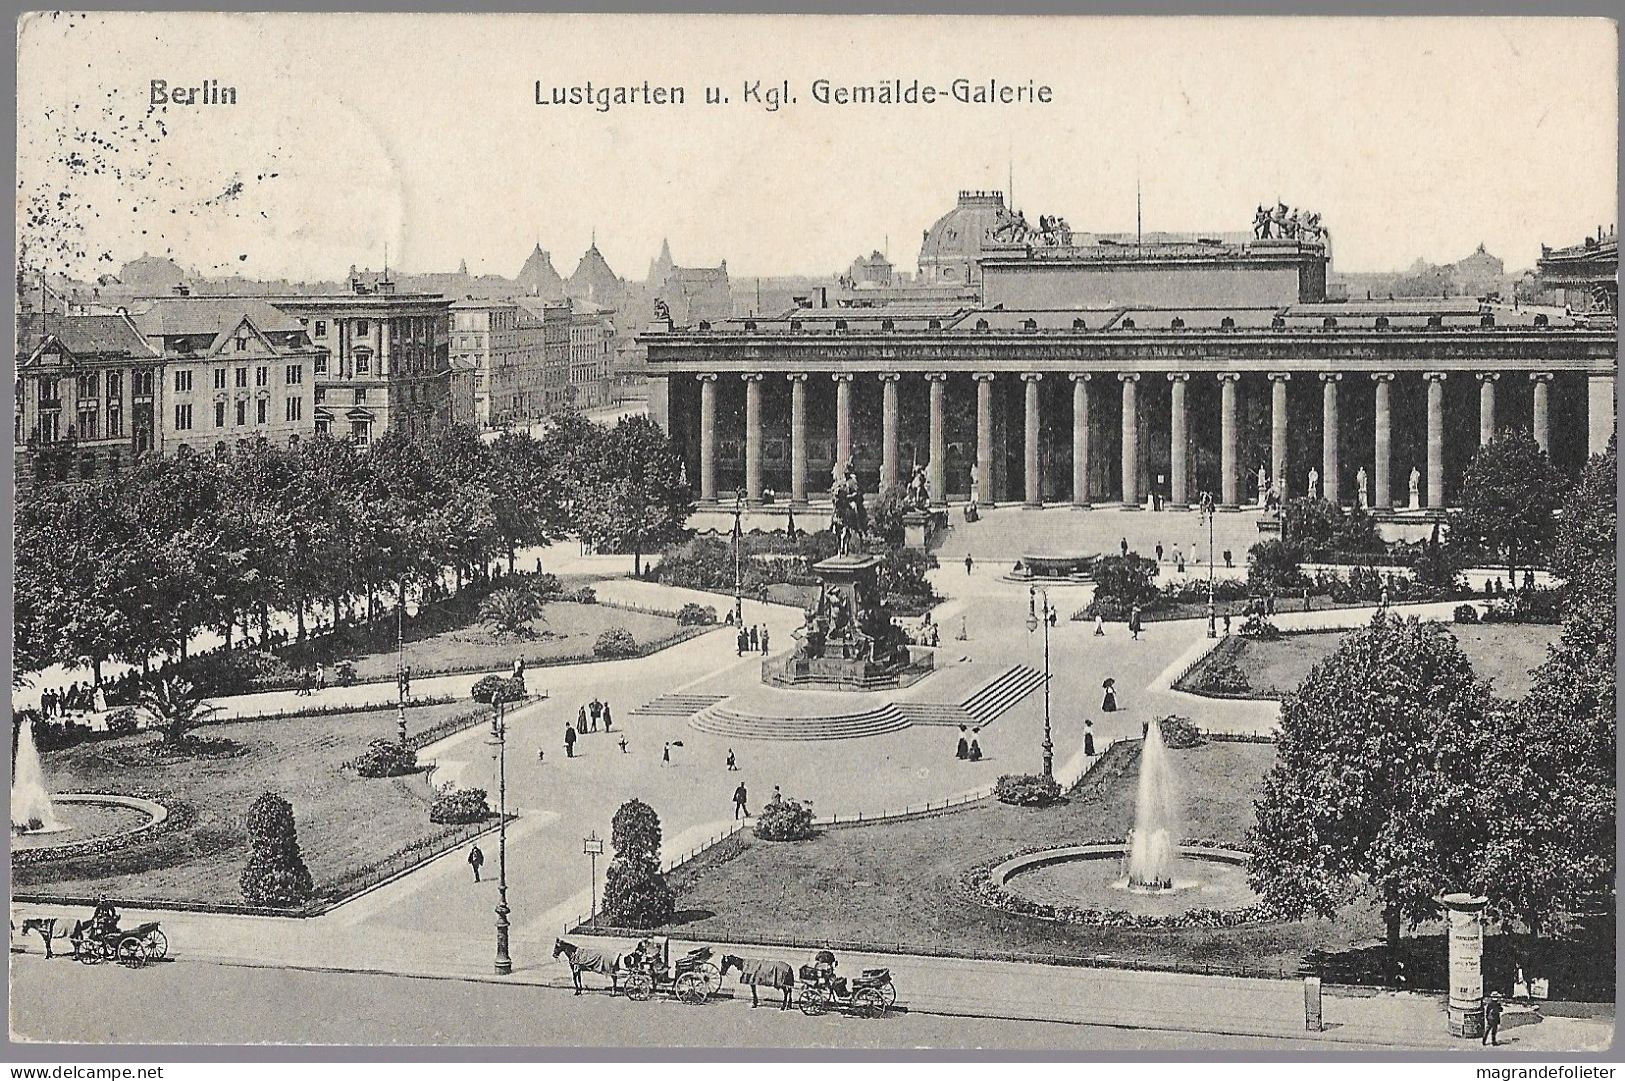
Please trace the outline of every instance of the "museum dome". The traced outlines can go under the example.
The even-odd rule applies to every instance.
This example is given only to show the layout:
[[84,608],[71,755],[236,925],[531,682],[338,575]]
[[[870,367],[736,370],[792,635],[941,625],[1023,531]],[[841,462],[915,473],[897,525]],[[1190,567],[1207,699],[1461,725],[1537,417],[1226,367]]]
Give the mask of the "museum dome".
[[985,241],[994,227],[1008,215],[1003,192],[961,190],[955,206],[925,231],[919,258],[921,277],[924,282],[950,284],[974,281],[978,275],[977,264]]

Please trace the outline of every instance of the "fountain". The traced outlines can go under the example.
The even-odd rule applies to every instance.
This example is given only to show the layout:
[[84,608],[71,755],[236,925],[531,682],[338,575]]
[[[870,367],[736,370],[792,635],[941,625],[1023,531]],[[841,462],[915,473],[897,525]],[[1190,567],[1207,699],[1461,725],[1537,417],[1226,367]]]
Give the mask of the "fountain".
[[1174,888],[1180,826],[1178,791],[1171,770],[1160,722],[1153,720],[1148,726],[1143,743],[1138,779],[1135,825],[1129,836],[1126,888],[1139,892],[1167,891]]
[[33,733],[32,721],[25,720],[18,726],[17,743],[11,792],[11,818],[13,831],[17,833],[43,833],[56,832],[64,828],[58,823],[51,798],[45,787],[43,773]]

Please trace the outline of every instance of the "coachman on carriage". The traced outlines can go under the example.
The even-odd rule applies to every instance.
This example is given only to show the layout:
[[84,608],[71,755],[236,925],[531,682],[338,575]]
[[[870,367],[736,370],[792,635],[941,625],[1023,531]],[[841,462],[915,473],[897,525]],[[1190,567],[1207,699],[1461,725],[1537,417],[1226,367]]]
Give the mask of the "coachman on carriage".
[[838,963],[832,951],[822,950],[816,954],[813,964],[802,966],[799,974],[803,987],[797,1005],[807,1015],[818,1015],[833,1009],[863,1017],[883,1017],[895,1002],[896,993],[887,968],[865,969],[861,975],[849,981],[837,974]]

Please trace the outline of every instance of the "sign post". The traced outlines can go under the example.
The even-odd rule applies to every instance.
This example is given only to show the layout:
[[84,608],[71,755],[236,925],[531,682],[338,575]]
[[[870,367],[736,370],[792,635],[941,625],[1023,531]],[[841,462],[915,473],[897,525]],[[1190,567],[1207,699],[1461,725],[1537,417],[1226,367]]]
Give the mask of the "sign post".
[[1448,1030],[1454,1036],[1467,1039],[1483,1037],[1483,1014],[1484,994],[1482,967],[1483,941],[1483,913],[1488,898],[1461,893],[1444,895],[1440,900],[1448,915],[1448,951],[1449,991],[1447,1015]]

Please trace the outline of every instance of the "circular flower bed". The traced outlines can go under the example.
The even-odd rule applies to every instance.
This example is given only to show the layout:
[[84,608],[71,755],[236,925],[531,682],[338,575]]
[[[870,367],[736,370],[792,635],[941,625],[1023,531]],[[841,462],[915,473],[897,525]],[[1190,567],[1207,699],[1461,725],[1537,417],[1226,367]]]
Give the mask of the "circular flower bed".
[[[960,876],[959,889],[963,896],[974,903],[1008,913],[1072,925],[1140,929],[1220,928],[1276,920],[1280,916],[1262,902],[1241,907],[1221,909],[1194,907],[1172,915],[1141,914],[1117,907],[1047,903],[1035,900],[1008,889],[994,870],[1012,860],[1057,849],[1094,846],[1124,848],[1127,842],[1118,840],[1085,842],[1076,846],[1040,845],[1012,852],[975,864]],[[1232,842],[1203,839],[1183,842],[1182,849],[1205,848],[1232,853],[1240,851]]]

